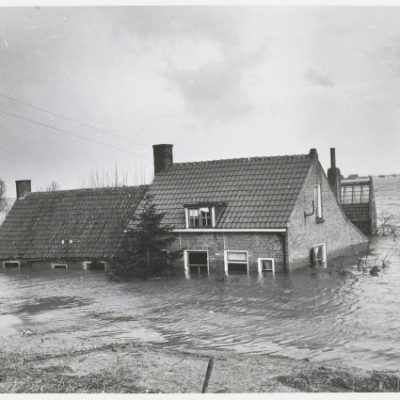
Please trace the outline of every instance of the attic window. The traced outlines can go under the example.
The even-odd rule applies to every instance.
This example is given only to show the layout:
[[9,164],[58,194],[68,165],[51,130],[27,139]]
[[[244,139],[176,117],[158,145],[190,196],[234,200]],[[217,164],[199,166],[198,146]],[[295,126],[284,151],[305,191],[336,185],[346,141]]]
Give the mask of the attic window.
[[211,228],[215,226],[215,207],[201,206],[203,207],[199,207],[193,208],[195,207],[186,208],[186,226],[189,228]]

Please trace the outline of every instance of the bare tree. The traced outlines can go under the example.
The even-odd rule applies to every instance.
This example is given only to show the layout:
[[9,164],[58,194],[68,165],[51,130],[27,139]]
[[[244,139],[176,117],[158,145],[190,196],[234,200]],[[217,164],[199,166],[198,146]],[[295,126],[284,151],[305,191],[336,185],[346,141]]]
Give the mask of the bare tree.
[[82,188],[91,188],[114,187],[121,187],[130,185],[146,184],[145,170],[141,167],[140,174],[135,168],[131,176],[131,180],[127,171],[122,172],[118,169],[118,165],[119,164],[115,163],[114,171],[105,170],[104,167],[92,169],[88,177],[80,180],[79,186]]
[[45,188],[45,191],[50,192],[51,192],[55,191],[60,190],[60,185],[59,183],[55,181],[51,181],[50,185]]
[[59,188],[61,188],[59,183],[53,180],[52,180],[48,186],[44,187],[42,187],[36,188],[36,191],[41,192],[51,192],[56,191],[61,189]]

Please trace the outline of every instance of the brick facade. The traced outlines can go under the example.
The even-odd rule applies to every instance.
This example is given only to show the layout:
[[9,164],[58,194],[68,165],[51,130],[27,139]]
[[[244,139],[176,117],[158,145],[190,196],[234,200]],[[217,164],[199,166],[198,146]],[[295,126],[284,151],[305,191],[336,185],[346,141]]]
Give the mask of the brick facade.
[[[210,274],[224,274],[224,250],[241,250],[248,251],[249,269],[249,274],[257,273],[258,258],[274,258],[276,271],[283,271],[285,263],[284,256],[285,252],[284,249],[285,243],[284,234],[265,233],[180,233],[174,245],[174,249],[199,250],[208,250]],[[184,258],[180,262],[180,266],[184,268]]]
[[[316,160],[311,167],[291,215],[288,227],[288,253],[289,269],[292,270],[302,266],[309,265],[311,248],[317,244],[326,243],[327,259],[343,254],[348,250],[353,249],[366,249],[368,245],[368,240],[346,217],[338,203],[320,163]],[[314,197],[314,186],[321,184],[323,221],[318,223],[315,212],[309,216],[305,216],[305,213],[310,214],[313,210],[312,204]]]

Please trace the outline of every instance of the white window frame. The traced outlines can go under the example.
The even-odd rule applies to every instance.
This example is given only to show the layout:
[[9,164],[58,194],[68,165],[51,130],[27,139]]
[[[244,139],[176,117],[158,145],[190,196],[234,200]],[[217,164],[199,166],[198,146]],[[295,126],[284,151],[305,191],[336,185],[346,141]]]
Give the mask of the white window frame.
[[3,261],[3,269],[4,269],[8,268],[6,266],[7,263],[18,264],[18,267],[16,268],[20,269],[21,267],[20,261],[16,260],[7,260]]
[[[201,217],[200,214],[200,209],[205,207],[198,207],[192,206],[194,207],[186,207],[185,210],[185,223],[186,229],[191,229],[195,230],[200,229],[207,229],[214,228],[216,224],[215,207],[216,206],[210,206],[206,207],[209,208],[211,212],[211,227],[204,227],[200,226]],[[198,215],[199,221],[199,227],[191,227],[190,224],[189,210],[198,210],[199,212],[199,217]]]
[[[274,258],[258,258],[258,271],[259,275],[262,275],[263,272],[272,272],[272,275],[275,276],[275,262]],[[272,268],[269,270],[262,270],[262,261],[271,261]]]
[[185,276],[188,278],[190,278],[190,272],[188,260],[189,260],[189,253],[192,252],[206,252],[207,256],[207,275],[209,275],[209,253],[208,249],[190,249],[188,250],[184,250],[184,262]]
[[313,258],[314,256],[314,248],[321,247],[322,245],[323,251],[323,258],[321,262],[325,268],[327,263],[326,250],[326,242],[322,243],[312,246],[313,254]]
[[247,275],[249,275],[249,260],[248,251],[246,250],[224,250],[224,267],[225,275],[229,276],[228,257],[228,253],[231,252],[242,253],[246,253],[246,263],[245,262],[241,262],[229,261],[230,264],[246,264],[247,269]]
[[51,267],[52,269],[56,269],[57,266],[60,266],[64,267],[67,271],[69,268],[67,263],[63,263],[59,262],[60,263],[55,262],[57,263],[51,263]]
[[[89,265],[93,263],[93,261],[85,261],[81,264],[83,264],[83,269],[86,270],[91,269],[87,267],[89,266]],[[107,268],[107,264],[106,261],[100,261],[98,262],[104,265],[104,272]]]

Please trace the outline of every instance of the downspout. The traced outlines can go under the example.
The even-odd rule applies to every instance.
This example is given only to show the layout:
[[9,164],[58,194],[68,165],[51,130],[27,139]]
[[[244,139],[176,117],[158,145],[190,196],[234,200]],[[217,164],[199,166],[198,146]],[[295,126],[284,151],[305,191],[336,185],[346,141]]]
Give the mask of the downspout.
[[284,268],[285,272],[289,272],[289,252],[288,237],[289,229],[287,225],[286,230],[286,232],[282,235],[284,236],[283,245],[284,264]]

